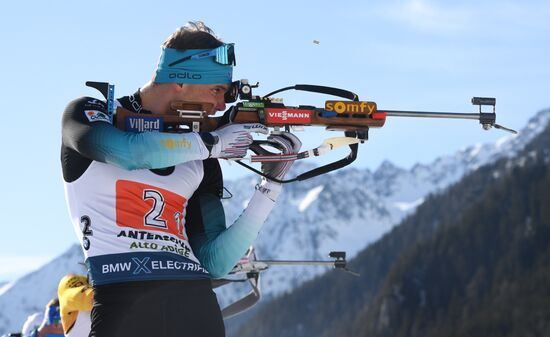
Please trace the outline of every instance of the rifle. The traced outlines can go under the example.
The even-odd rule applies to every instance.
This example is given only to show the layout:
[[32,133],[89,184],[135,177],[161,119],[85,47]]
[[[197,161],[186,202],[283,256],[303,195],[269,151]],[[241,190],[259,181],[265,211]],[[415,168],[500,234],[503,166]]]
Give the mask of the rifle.
[[[368,129],[383,127],[387,117],[411,117],[434,118],[467,119],[478,120],[484,130],[488,130],[492,127],[517,134],[516,131],[496,124],[496,99],[491,97],[472,97],[471,103],[479,107],[479,111],[472,113],[391,110],[379,109],[374,101],[360,101],[358,95],[348,90],[324,86],[300,84],[279,89],[264,96],[253,95],[253,89],[259,87],[257,82],[254,86],[244,79],[233,82],[225,97],[226,103],[233,103],[240,99],[241,101],[231,107],[221,116],[209,116],[214,107],[209,103],[176,101],[172,102],[168,114],[162,115],[149,115],[134,113],[121,107],[116,108],[116,126],[125,131],[141,132],[150,131],[177,132],[209,132],[229,123],[259,123],[271,128],[273,133],[283,130],[288,131],[292,128],[307,126],[324,126],[328,130],[344,131],[344,137],[328,138],[317,148],[292,155],[284,155],[273,153],[251,156],[250,162],[285,161],[303,159],[320,155],[347,144],[351,152],[344,158],[301,174],[294,178],[285,180],[279,180],[267,177],[280,183],[286,183],[305,180],[349,165],[357,158],[358,144],[368,140]],[[296,90],[330,95],[343,98],[339,100],[327,100],[323,108],[306,105],[294,107],[284,105],[283,100],[271,96],[287,90]],[[100,90],[106,98],[112,97],[112,90],[108,83],[94,82],[86,82],[86,85]],[[250,149],[257,154],[259,147],[272,145],[267,141],[255,140]],[[262,172],[236,159],[237,163],[260,175],[265,176]],[[483,107],[489,107],[489,111],[482,111]]]
[[252,289],[248,294],[230,304],[222,309],[222,314],[224,319],[232,317],[243,312],[256,304],[261,299],[261,292],[260,285],[261,273],[267,270],[272,266],[331,266],[335,269],[344,271],[354,276],[360,276],[359,274],[347,268],[346,252],[342,251],[332,251],[328,254],[331,260],[258,260],[256,254],[254,247],[250,247],[246,253],[229,273],[227,277],[219,279],[212,279],[213,289],[233,283],[237,283],[248,282]]

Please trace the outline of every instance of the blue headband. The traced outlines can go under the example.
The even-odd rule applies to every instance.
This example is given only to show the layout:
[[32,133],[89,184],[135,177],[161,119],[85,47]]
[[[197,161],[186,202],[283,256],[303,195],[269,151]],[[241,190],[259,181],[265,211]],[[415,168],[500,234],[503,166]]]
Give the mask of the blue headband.
[[[159,83],[212,84],[228,84],[232,82],[232,65],[227,65],[216,63],[214,57],[208,57],[196,59],[189,59],[179,63],[177,61],[187,57],[209,51],[212,49],[189,49],[183,52],[170,48],[163,48],[160,57],[154,80],[154,82]],[[173,62],[177,64],[170,66]]]

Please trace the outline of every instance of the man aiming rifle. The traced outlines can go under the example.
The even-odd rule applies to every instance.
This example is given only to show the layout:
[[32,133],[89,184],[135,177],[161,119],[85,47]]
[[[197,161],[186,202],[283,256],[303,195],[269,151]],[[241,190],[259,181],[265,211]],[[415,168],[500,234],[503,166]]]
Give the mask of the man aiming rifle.
[[[210,132],[141,132],[123,131],[115,125],[110,104],[91,97],[82,97],[69,103],[63,114],[61,159],[65,189],[70,216],[84,252],[94,295],[90,336],[224,336],[224,327],[219,307],[210,280],[227,274],[251,245],[272,209],[282,186],[264,177],[258,185],[248,205],[239,218],[227,229],[221,201],[223,184],[218,158],[239,158],[244,156],[252,142],[251,133],[267,133],[265,126],[258,124],[230,124]],[[115,100],[116,105],[132,112],[153,117],[167,113],[172,101],[187,101],[207,103],[211,114],[225,109],[224,94],[230,87],[235,59],[234,46],[221,41],[201,22],[192,22],[175,31],[163,44],[158,66],[152,79],[135,93]],[[300,141],[290,133],[283,132],[267,138],[286,154],[298,153],[301,145]],[[293,163],[288,161],[268,163],[261,167],[264,174],[275,179],[282,179]]]

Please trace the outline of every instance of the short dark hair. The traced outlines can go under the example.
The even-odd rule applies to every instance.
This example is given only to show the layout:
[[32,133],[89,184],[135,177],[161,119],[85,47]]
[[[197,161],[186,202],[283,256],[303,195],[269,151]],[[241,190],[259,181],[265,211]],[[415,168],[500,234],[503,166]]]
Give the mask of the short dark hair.
[[181,51],[188,49],[212,49],[221,46],[223,43],[215,34],[212,30],[201,21],[191,21],[179,28],[168,37],[162,45],[163,48],[172,48]]

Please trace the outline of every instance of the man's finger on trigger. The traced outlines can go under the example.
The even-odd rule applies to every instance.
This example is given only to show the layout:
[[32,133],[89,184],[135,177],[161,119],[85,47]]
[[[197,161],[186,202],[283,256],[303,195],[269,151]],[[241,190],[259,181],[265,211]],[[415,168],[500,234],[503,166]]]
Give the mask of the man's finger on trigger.
[[243,128],[247,131],[249,132],[253,132],[265,134],[268,134],[268,129],[265,125],[257,123],[255,124],[243,124]]

